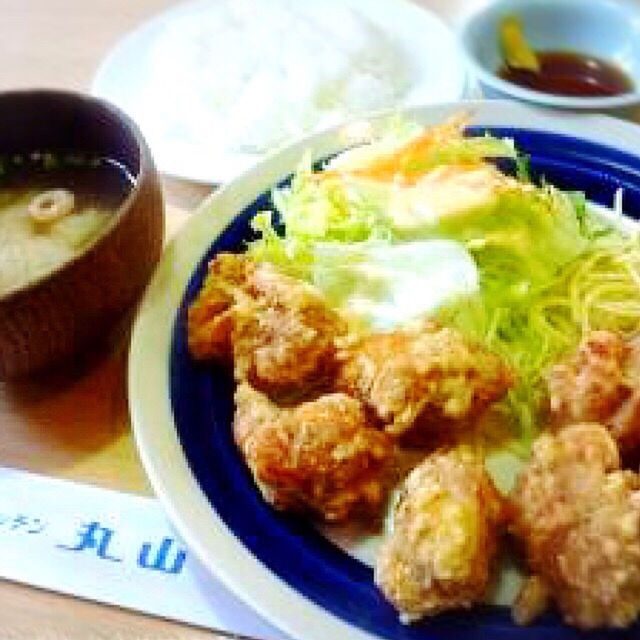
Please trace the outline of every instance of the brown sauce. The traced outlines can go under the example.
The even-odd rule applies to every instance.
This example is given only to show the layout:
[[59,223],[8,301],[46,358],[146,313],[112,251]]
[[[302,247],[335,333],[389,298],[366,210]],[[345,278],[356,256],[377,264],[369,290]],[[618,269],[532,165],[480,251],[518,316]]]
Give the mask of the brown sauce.
[[633,91],[634,87],[632,81],[618,66],[593,56],[567,51],[544,51],[536,53],[541,65],[540,72],[535,72],[503,66],[499,70],[500,77],[506,80],[524,87],[543,92],[557,95],[587,97],[599,97],[616,96]]

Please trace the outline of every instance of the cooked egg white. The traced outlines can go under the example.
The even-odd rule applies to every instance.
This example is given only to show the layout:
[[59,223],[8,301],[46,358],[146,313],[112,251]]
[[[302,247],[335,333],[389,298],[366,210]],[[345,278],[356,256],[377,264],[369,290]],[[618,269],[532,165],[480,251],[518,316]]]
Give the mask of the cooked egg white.
[[[490,212],[497,206],[500,189],[514,183],[514,179],[505,175],[493,166],[483,165],[471,167],[452,165],[438,167],[427,173],[414,186],[397,188],[392,192],[389,203],[389,209],[395,229],[403,235],[419,233],[422,229],[432,227],[444,218],[481,211]],[[519,188],[525,188],[520,183]]]

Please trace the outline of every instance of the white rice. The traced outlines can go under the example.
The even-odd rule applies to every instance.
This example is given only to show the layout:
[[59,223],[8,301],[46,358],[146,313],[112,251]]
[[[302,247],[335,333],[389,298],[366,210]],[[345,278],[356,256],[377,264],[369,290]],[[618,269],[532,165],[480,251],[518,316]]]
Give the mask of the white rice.
[[411,65],[400,47],[366,17],[366,3],[362,3],[362,11],[353,10],[335,1],[255,0],[213,0],[165,25],[159,32],[147,58],[147,80],[140,90],[139,112],[144,113],[144,127],[149,137],[177,138],[216,150],[262,153],[308,131],[333,124],[366,111],[393,106],[408,91],[411,84]]

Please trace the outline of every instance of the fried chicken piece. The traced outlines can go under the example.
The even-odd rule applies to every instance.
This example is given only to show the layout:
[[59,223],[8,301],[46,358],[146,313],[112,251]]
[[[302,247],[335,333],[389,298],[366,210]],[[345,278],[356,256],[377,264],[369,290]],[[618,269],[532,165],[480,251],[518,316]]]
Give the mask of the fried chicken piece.
[[538,613],[546,595],[554,600],[567,623],[585,629],[600,627],[626,627],[640,614],[640,475],[630,471],[621,471],[617,446],[608,431],[601,425],[589,423],[568,426],[556,434],[545,433],[534,442],[532,458],[519,477],[512,499],[513,519],[510,528],[523,545],[530,568],[536,577],[534,594],[531,583],[525,583],[525,593],[518,598],[514,611],[515,621],[528,622]]
[[219,359],[230,360],[232,355],[231,335],[233,330],[233,308],[238,291],[243,287],[255,269],[255,264],[241,255],[226,253],[220,253],[209,264],[209,270],[197,298],[188,309],[187,324],[188,346],[193,357],[199,360]]
[[401,621],[406,623],[453,608],[468,607],[482,599],[488,586],[491,565],[496,551],[499,525],[502,520],[502,501],[484,468],[483,461],[469,448],[464,446],[449,451],[432,454],[410,473],[404,483],[399,501],[395,509],[392,534],[384,540],[377,559],[375,581],[386,597],[400,613]]
[[515,600],[512,605],[512,617],[517,624],[523,626],[530,624],[548,609],[550,597],[549,590],[545,582],[538,575],[533,575],[527,577],[524,581]]
[[236,410],[234,422],[234,437],[265,499],[276,508],[286,510],[310,511],[328,521],[343,521],[356,512],[373,513],[384,499],[386,476],[394,447],[389,436],[380,430],[368,426],[364,410],[360,402],[341,393],[333,393],[291,408],[281,408],[247,384],[240,384],[235,394]]
[[607,427],[624,452],[634,449],[640,444],[640,337],[626,340],[616,333],[605,331],[595,331],[585,336],[575,353],[564,362],[556,365],[551,369],[548,378],[551,411],[557,424],[561,425],[574,422],[599,422]]
[[428,428],[443,421],[457,423],[478,416],[488,405],[502,397],[512,383],[512,374],[499,357],[468,341],[456,330],[427,324],[419,329],[372,334],[341,350],[338,354],[341,365],[338,376],[337,388],[357,397],[370,407],[385,425],[388,432],[397,435],[407,432],[415,425]]
[[279,273],[268,264],[259,264],[248,281],[249,297],[245,297],[236,305],[234,330],[232,336],[234,349],[235,373],[238,380],[248,380],[258,387],[269,388],[294,387],[311,382],[330,373],[335,362],[335,338],[346,331],[346,323],[333,311],[329,308],[320,292],[312,286]]
[[242,255],[220,254],[210,263],[210,271],[200,294],[188,312],[188,334],[191,353],[198,359],[233,359],[235,376],[238,381],[247,380],[259,389],[275,393],[298,388],[314,382],[330,373],[335,363],[334,339],[346,331],[346,325],[338,315],[328,307],[319,291],[310,285],[280,273],[269,263],[256,264]]

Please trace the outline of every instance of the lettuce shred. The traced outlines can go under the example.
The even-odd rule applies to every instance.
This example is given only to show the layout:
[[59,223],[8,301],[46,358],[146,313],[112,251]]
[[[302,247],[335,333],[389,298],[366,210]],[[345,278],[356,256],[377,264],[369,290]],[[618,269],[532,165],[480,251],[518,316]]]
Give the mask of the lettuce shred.
[[536,278],[536,272],[530,272],[528,286],[516,286],[511,268],[505,268],[505,263],[490,255],[480,256],[482,284],[479,295],[458,300],[440,313],[441,321],[458,328],[467,336],[481,342],[506,360],[517,374],[517,382],[501,407],[512,428],[522,452],[526,452],[546,418],[545,413],[548,398],[545,378],[550,366],[576,347],[585,333],[595,329],[604,329],[630,336],[640,331],[640,243],[637,236],[628,237],[612,230],[596,237],[589,245],[550,274],[543,270],[544,278]]
[[550,365],[576,346],[586,330],[607,328],[627,335],[640,330],[640,242],[613,229],[594,215],[582,193],[561,191],[548,184],[533,184],[528,159],[518,153],[511,141],[485,136],[465,138],[461,121],[421,132],[395,124],[398,138],[395,145],[393,129],[371,145],[333,160],[324,171],[315,172],[308,156],[298,168],[289,187],[275,190],[272,198],[277,216],[265,211],[254,218],[253,227],[260,237],[248,245],[248,252],[255,260],[272,262],[288,273],[312,282],[318,261],[328,281],[344,275],[347,265],[329,261],[318,248],[324,244],[399,243],[408,239],[396,235],[390,206],[392,190],[414,184],[420,177],[439,165],[482,164],[490,157],[510,158],[515,164],[516,177],[499,191],[491,206],[440,218],[427,232],[427,237],[461,241],[471,254],[481,277],[478,293],[459,297],[437,313],[440,320],[501,355],[512,366],[518,381],[500,407],[522,451],[526,451],[545,419],[546,373]]
[[319,242],[355,243],[360,242],[396,242],[393,220],[389,212],[389,202],[395,186],[392,181],[364,179],[361,173],[371,170],[372,157],[374,173],[379,160],[401,163],[400,170],[412,175],[422,175],[438,166],[450,164],[479,164],[489,157],[517,158],[512,140],[495,138],[487,134],[477,137],[464,137],[463,119],[454,119],[442,126],[424,131],[401,119],[392,118],[378,134],[378,139],[364,147],[373,151],[360,158],[355,167],[348,165],[334,170],[332,161],[325,171],[315,171],[309,154],[304,157],[293,176],[290,186],[276,189],[272,193],[272,202],[280,224],[275,225],[275,216],[270,212],[261,212],[251,224],[260,237],[248,245],[248,253],[256,259],[273,262],[288,273],[307,279],[313,258],[313,245]]

